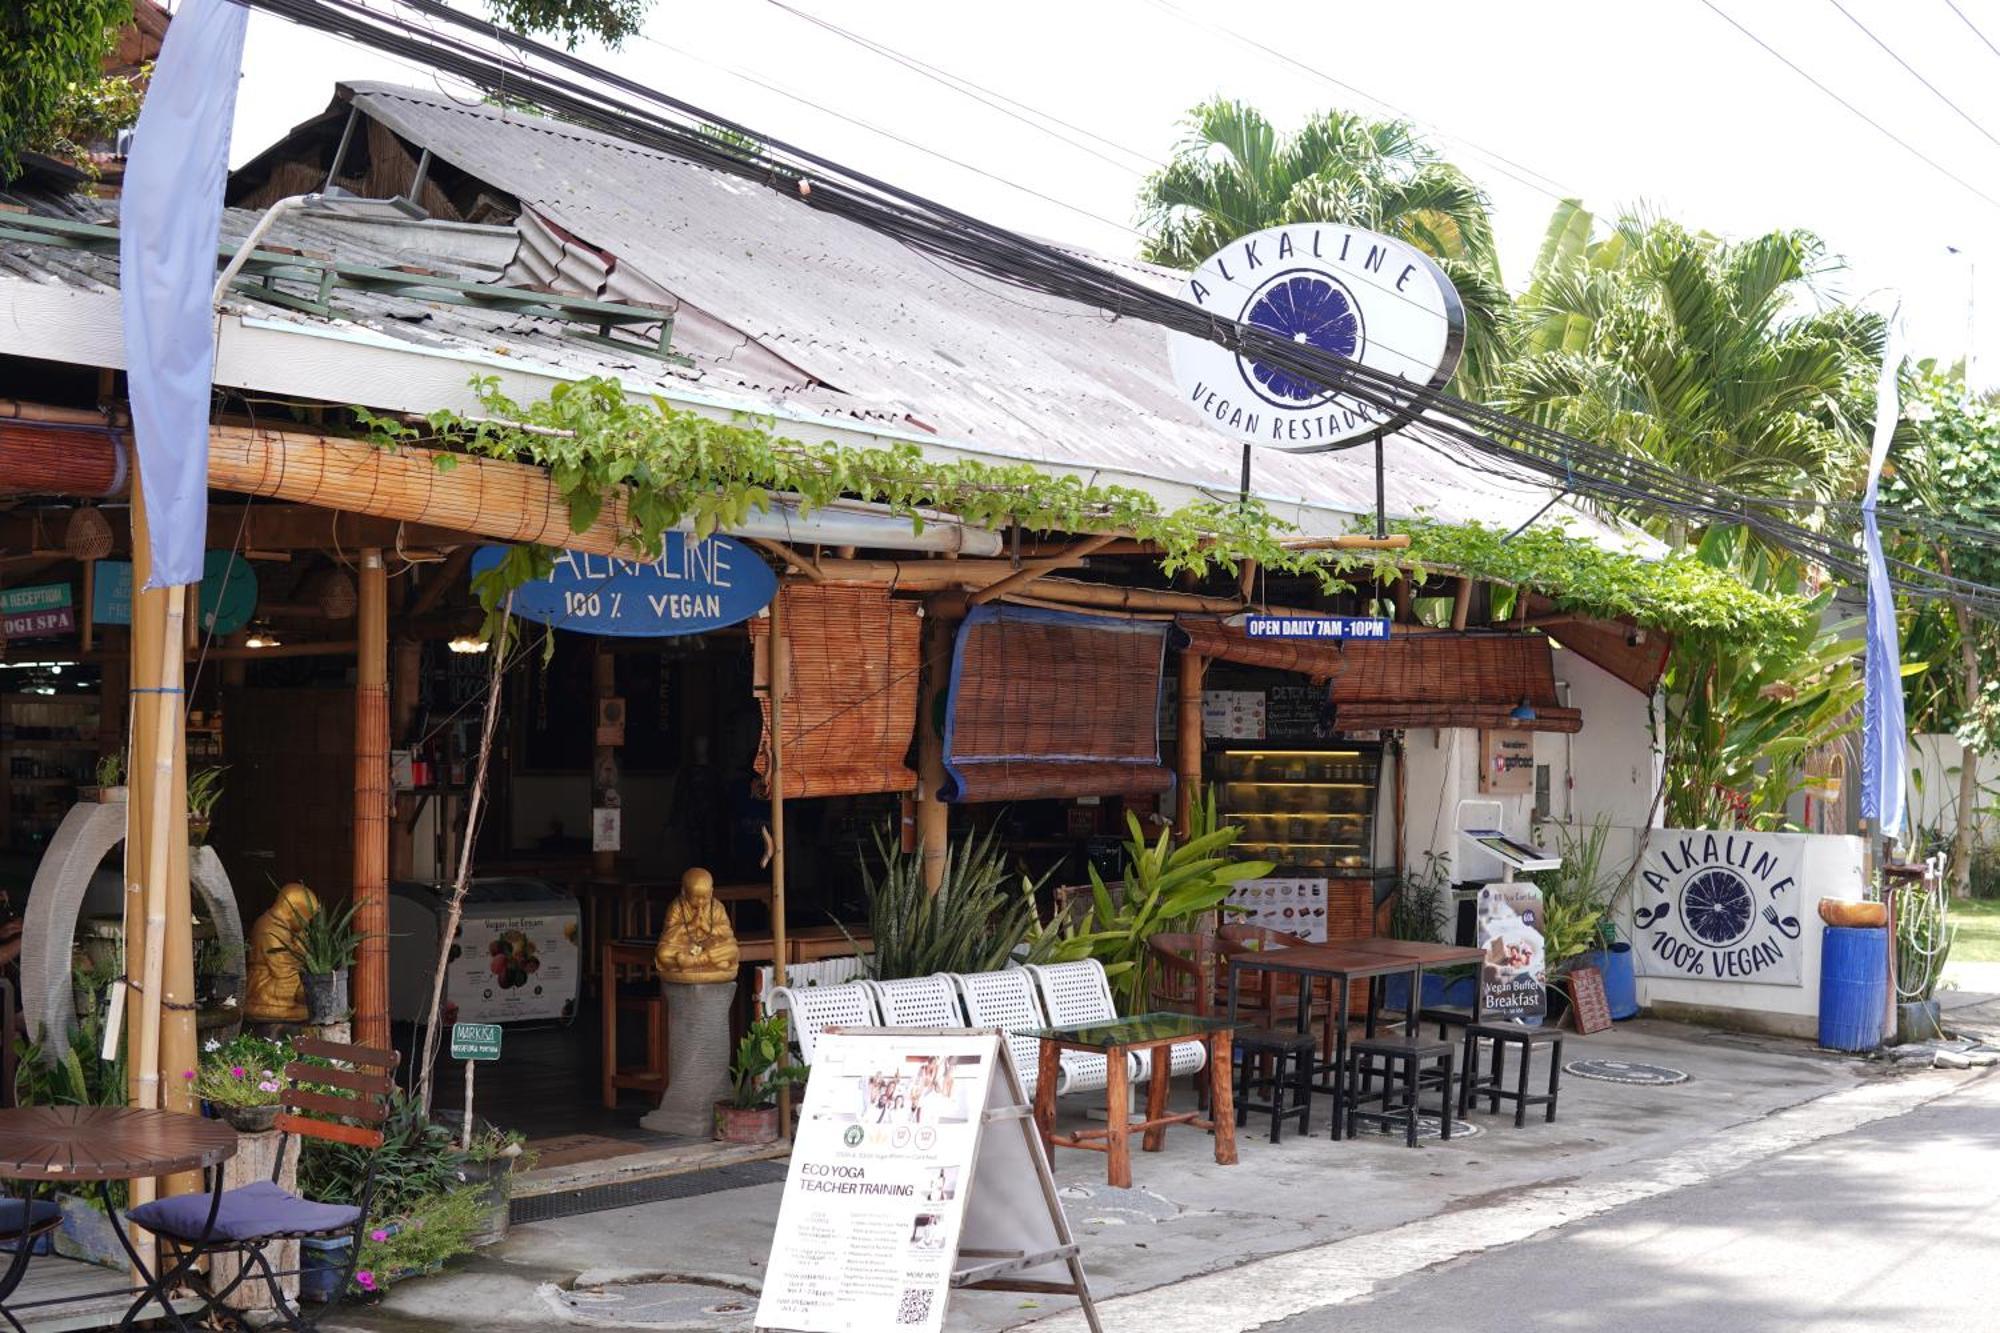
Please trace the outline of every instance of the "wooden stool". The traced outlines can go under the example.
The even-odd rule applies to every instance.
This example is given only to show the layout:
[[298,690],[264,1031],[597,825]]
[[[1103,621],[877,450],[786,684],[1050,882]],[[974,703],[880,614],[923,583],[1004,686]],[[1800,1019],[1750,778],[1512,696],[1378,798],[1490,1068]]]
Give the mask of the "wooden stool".
[[[1529,1027],[1511,1023],[1476,1023],[1468,1026],[1464,1040],[1464,1076],[1459,1099],[1460,1112],[1465,1112],[1478,1097],[1488,1098],[1488,1113],[1497,1113],[1501,1099],[1515,1102],[1515,1127],[1524,1127],[1528,1106],[1545,1105],[1545,1123],[1555,1120],[1562,1062],[1563,1037],[1560,1029],[1547,1026]],[[1538,1044],[1552,1047],[1546,1093],[1529,1094],[1532,1052]],[[1505,1049],[1510,1043],[1520,1047],[1520,1062],[1516,1085],[1512,1090],[1504,1086]],[[1493,1054],[1490,1070],[1482,1076],[1479,1072],[1479,1042],[1491,1041]]]
[[1443,1041],[1451,1038],[1450,1029],[1454,1027],[1462,1028],[1470,1026],[1475,1020],[1474,1012],[1470,1006],[1437,1005],[1421,1007],[1418,1017],[1419,1025],[1434,1022],[1438,1025],[1438,1038]]
[[[1366,1120],[1404,1128],[1407,1146],[1416,1147],[1420,1095],[1425,1088],[1438,1088],[1442,1138],[1449,1141],[1452,1131],[1453,1048],[1449,1042],[1430,1043],[1387,1037],[1363,1039],[1351,1044],[1346,1106],[1346,1135],[1352,1138],[1359,1121]],[[1379,1093],[1373,1091],[1373,1078],[1380,1072],[1385,1084]]]
[[[1235,1076],[1236,1117],[1239,1126],[1245,1123],[1246,1112],[1269,1112],[1271,1119],[1271,1143],[1281,1142],[1282,1122],[1297,1116],[1301,1135],[1308,1135],[1317,1039],[1309,1032],[1239,1029],[1233,1043],[1233,1057],[1239,1066]],[[1268,1092],[1268,1101],[1251,1101],[1252,1092]]]
[[[602,1104],[608,1109],[616,1109],[621,1089],[637,1089],[657,1097],[666,1090],[668,1041],[666,1001],[653,972],[653,941],[608,941],[601,948],[601,1054]],[[645,1018],[645,1060],[632,1066],[620,1062],[618,1037],[619,1015],[628,1012],[642,1013]],[[642,974],[631,981],[620,981],[621,971],[636,971]]]

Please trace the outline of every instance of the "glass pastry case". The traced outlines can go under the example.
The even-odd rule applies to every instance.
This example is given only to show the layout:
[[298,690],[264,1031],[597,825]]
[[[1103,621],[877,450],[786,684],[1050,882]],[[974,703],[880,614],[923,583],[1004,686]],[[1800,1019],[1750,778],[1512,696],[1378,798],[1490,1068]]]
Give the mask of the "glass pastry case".
[[1220,818],[1244,830],[1234,846],[1242,856],[1275,862],[1279,873],[1309,871],[1332,878],[1368,876],[1373,870],[1374,827],[1381,748],[1370,745],[1291,747],[1266,743],[1212,749],[1208,768]]

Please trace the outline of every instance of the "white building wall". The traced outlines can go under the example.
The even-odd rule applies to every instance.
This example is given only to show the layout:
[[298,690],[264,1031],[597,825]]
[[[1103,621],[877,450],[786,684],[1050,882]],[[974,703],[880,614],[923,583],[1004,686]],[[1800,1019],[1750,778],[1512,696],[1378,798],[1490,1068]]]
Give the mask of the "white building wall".
[[[1955,738],[1937,733],[1911,736],[1908,756],[1911,778],[1907,805],[1911,830],[1937,830],[1950,839],[1958,829],[1960,768],[1963,750]],[[1977,837],[1990,842],[2000,837],[2000,755],[1981,755],[1978,772],[1981,789],[1972,811]]]

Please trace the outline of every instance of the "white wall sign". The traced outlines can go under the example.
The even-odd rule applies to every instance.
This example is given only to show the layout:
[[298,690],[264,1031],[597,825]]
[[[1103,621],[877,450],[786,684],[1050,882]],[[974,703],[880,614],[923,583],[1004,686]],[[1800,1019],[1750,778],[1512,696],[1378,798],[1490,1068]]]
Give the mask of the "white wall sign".
[[1641,863],[1633,921],[1638,972],[1644,976],[1794,986],[1802,985],[1801,840],[1787,835],[1655,829]]
[[[985,1111],[1026,1107],[995,1033],[899,1033],[878,1030],[824,1034],[818,1039],[754,1326],[803,1333],[937,1333],[943,1326],[955,1269],[969,1288],[990,1277],[1071,1283],[1089,1300],[1066,1221],[1051,1205],[1055,1192],[1031,1121],[1019,1113],[998,1118],[986,1134]],[[960,1264],[961,1248],[985,1257],[1013,1254],[1015,1261]]]
[[[1428,255],[1394,238],[1336,224],[1302,223],[1259,231],[1232,242],[1193,271],[1182,291],[1182,299],[1228,320],[1246,323],[1405,380],[1415,387],[1443,387],[1457,366],[1464,339],[1463,305],[1448,278]],[[1171,363],[1176,384],[1191,410],[1231,438],[1292,452],[1315,452],[1342,447],[1399,425],[1406,419],[1196,336],[1170,334]]]

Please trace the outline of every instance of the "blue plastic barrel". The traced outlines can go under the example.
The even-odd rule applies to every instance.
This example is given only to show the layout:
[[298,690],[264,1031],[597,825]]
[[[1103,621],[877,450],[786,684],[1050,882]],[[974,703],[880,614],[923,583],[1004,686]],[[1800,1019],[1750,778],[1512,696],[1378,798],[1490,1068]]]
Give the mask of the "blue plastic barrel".
[[1636,979],[1632,946],[1625,941],[1617,941],[1599,953],[1599,965],[1603,978],[1609,1015],[1614,1020],[1625,1020],[1635,1017],[1640,1011],[1637,995]]
[[1887,929],[1878,927],[1859,928],[1827,926],[1823,928],[1818,1035],[1821,1047],[1854,1052],[1873,1050],[1881,1043],[1887,1004]]

